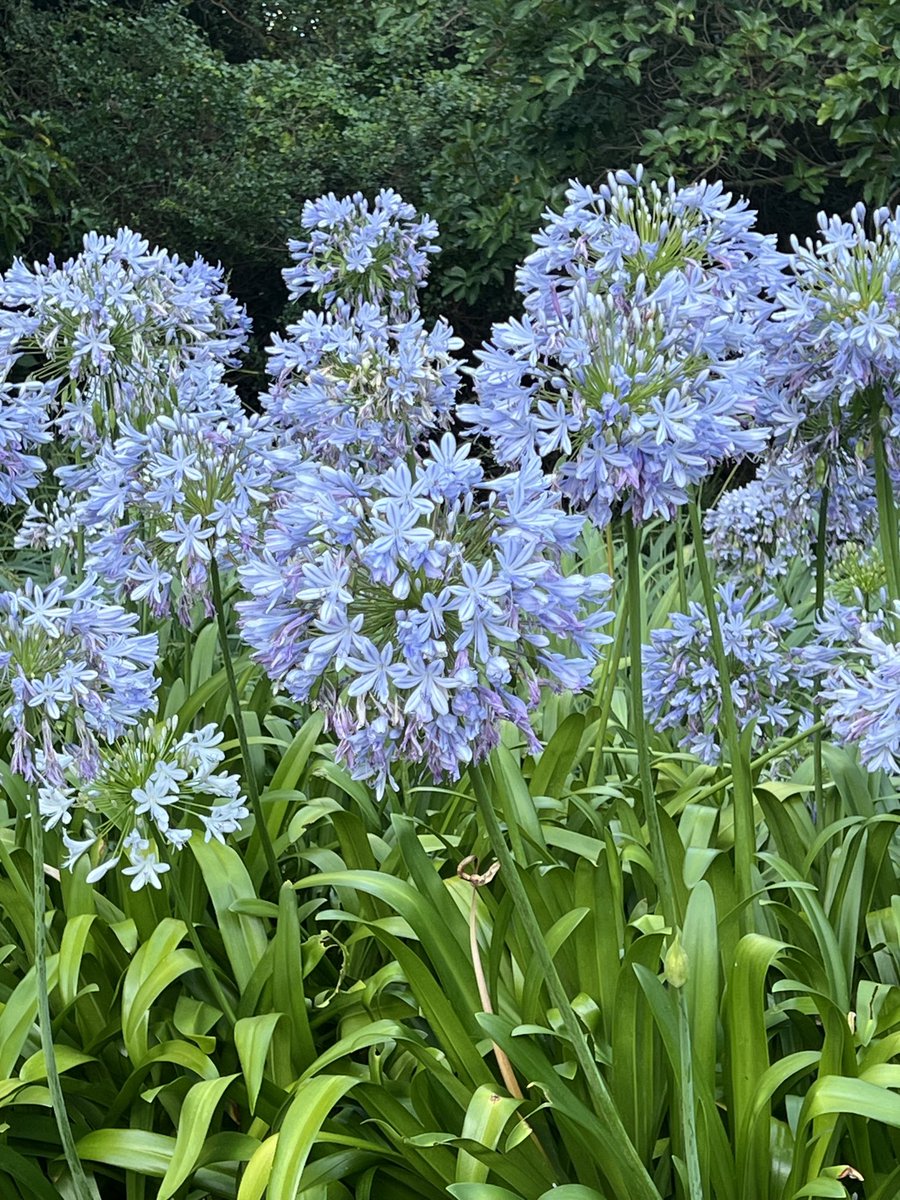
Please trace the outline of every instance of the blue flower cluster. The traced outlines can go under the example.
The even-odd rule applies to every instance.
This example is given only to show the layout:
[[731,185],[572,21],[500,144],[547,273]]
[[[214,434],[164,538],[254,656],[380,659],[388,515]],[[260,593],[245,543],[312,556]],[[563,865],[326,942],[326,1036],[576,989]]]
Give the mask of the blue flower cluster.
[[82,252],[58,266],[52,258],[31,268],[18,258],[0,280],[0,364],[5,372],[26,354],[39,356],[42,364],[35,377],[50,381],[56,390],[46,397],[55,400],[57,434],[90,451],[114,431],[121,417],[156,413],[179,374],[188,367],[202,378],[219,376],[246,344],[250,322],[243,308],[226,292],[223,270],[197,257],[191,264],[156,248],[129,229],[120,229],[113,238],[86,234]]
[[[853,208],[849,221],[819,213],[819,237],[802,245],[794,238],[790,277],[778,291],[779,305],[767,334],[769,343],[769,373],[776,385],[771,419],[782,428],[796,427],[818,417],[819,432],[829,438],[853,420],[852,402],[859,392],[874,386],[883,387],[897,422],[896,376],[900,362],[900,321],[897,310],[900,293],[900,210],[877,209],[869,215],[861,203]],[[867,236],[866,222],[870,220],[873,236]]]
[[[131,889],[136,891],[147,884],[160,889],[160,878],[171,866],[159,856],[161,844],[180,851],[190,839],[195,823],[204,831],[204,839],[223,842],[226,834],[236,832],[248,814],[237,777],[216,771],[226,756],[220,747],[224,734],[213,725],[177,735],[177,717],[163,722],[154,721],[128,731],[113,747],[102,750],[97,771],[88,781],[77,771],[64,771],[62,780],[38,788],[39,807],[45,829],[60,827],[68,854],[64,865],[70,869],[84,855],[97,848],[100,859],[87,874],[86,881],[92,884],[119,864],[124,854],[129,863],[121,873],[131,877]],[[73,816],[80,817],[79,837],[70,836]]]
[[540,248],[528,258],[517,279],[525,310],[523,317],[494,327],[493,340],[482,352],[475,377],[479,403],[459,406],[460,416],[489,438],[498,460],[510,464],[533,452],[555,461],[562,492],[600,526],[619,503],[639,521],[655,515],[670,516],[688,497],[688,488],[704,479],[721,461],[762,451],[768,431],[756,421],[762,372],[756,333],[773,306],[763,298],[776,284],[782,261],[767,238],[752,232],[753,213],[715,186],[701,184],[688,188],[643,186],[640,178],[618,173],[596,192],[575,183],[567,194],[568,205],[536,239]]
[[[826,550],[832,554],[847,545],[870,546],[878,536],[878,518],[875,477],[872,460],[860,457],[858,451],[864,449],[857,440],[851,438],[846,447],[836,447],[826,460],[828,485]],[[817,490],[812,499],[817,511],[821,491]],[[897,474],[892,472],[896,487]]]
[[[91,778],[98,769],[98,739],[112,741],[155,705],[157,636],[136,633],[137,616],[109,602],[94,577],[90,577],[72,584],[59,577],[43,588],[28,580],[22,589],[0,593],[0,702],[3,724],[13,735],[12,769],[28,780],[39,779],[52,784],[62,782],[62,763],[72,762],[82,777]],[[66,744],[63,760],[58,747],[63,740]]]
[[795,561],[810,563],[816,516],[812,503],[809,464],[801,457],[786,454],[762,464],[755,479],[743,486],[724,492],[714,507],[705,513],[704,524],[710,552],[722,568],[730,573],[758,578],[784,576]]
[[305,236],[288,241],[288,249],[297,265],[283,272],[292,301],[311,294],[328,306],[342,299],[355,307],[366,302],[388,310],[392,318],[403,319],[416,308],[416,290],[423,285],[428,273],[428,256],[437,252],[437,226],[427,215],[421,216],[392,189],[380,190],[371,207],[361,192],[339,199],[332,193],[305,202],[300,221]]
[[[837,738],[858,743],[866,764],[898,769],[891,690],[900,676],[889,631],[875,618],[830,602],[804,650],[792,614],[745,585],[810,562],[825,484],[829,554],[876,579],[876,567],[858,557],[878,533],[871,436],[875,387],[900,425],[895,388],[900,214],[855,212],[849,222],[820,220],[820,240],[783,257],[754,227],[754,213],[716,184],[660,185],[619,171],[596,190],[572,183],[563,212],[550,214],[517,278],[522,314],[496,326],[475,370],[476,401],[454,408],[460,384],[459,341],[443,319],[427,328],[418,307],[438,229],[392,192],[308,201],[285,277],[292,300],[313,296],[323,311],[304,311],[269,347],[271,383],[261,413],[249,417],[224,375],[246,342],[248,319],[226,290],[220,267],[184,263],[128,231],[85,238],[83,252],[60,266],[16,264],[0,278],[0,504],[26,500],[43,476],[42,450],[52,438],[69,444],[57,494],[30,505],[15,541],[56,551],[87,543],[87,581],[0,594],[0,687],[17,770],[40,783],[44,821],[65,831],[70,860],[108,844],[94,877],[124,859],[134,886],[159,886],[166,847],[178,849],[198,823],[211,838],[234,830],[247,813],[235,779],[213,772],[222,759],[214,729],[178,737],[165,722],[125,734],[152,705],[156,643],[97,587],[101,576],[114,599],[190,625],[197,602],[207,603],[211,562],[238,569],[247,597],[239,603],[241,633],[271,678],[295,701],[320,707],[337,739],[336,758],[382,795],[402,761],[452,779],[495,747],[506,720],[536,749],[530,716],[543,688],[587,690],[606,633],[607,576],[566,573],[585,517],[602,527],[621,509],[640,521],[672,515],[719,465],[752,456],[761,464],[754,482],[724,494],[705,521],[712,552],[731,578],[717,593],[737,720],[756,744],[810,720],[801,692],[818,690]],[[713,664],[709,616],[696,603],[651,635],[645,678],[647,715],[708,764],[717,763],[722,683]],[[505,474],[495,475],[448,428],[457,417],[488,441]],[[85,836],[68,838],[76,810]]]
[[283,271],[292,300],[311,294],[325,304],[325,312],[307,311],[281,335],[272,337],[269,369],[275,380],[262,403],[303,455],[334,466],[361,465],[376,471],[415,450],[418,444],[448,425],[460,381],[459,364],[451,354],[463,345],[443,319],[427,330],[417,306],[417,291],[426,281],[429,254],[436,252],[437,226],[391,191],[381,191],[372,206],[359,194],[339,200],[331,194],[306,203],[301,220],[309,238],[288,242],[297,266]]
[[[646,293],[671,306],[686,304],[696,322],[704,316],[725,326],[716,335],[727,336],[730,322],[741,317],[755,322],[769,314],[773,304],[763,298],[778,286],[786,259],[775,250],[775,238],[754,231],[755,215],[744,199],[733,200],[720,183],[699,182],[681,188],[670,178],[663,189],[653,179],[644,183],[642,166],[633,173],[615,171],[598,190],[573,181],[566,194],[567,204],[562,213],[545,212],[546,226],[533,238],[538,247],[525,261],[518,273],[517,285],[527,312],[548,324],[568,310],[572,293],[582,280],[590,291],[599,291],[628,302],[641,280]],[[738,334],[736,349],[744,344]]]
[[859,595],[853,597],[853,603],[843,603],[833,596],[826,598],[823,608],[816,620],[814,635],[803,648],[802,653],[806,671],[820,684],[835,668],[839,668],[847,650],[858,642],[864,626],[878,632],[884,623],[883,606],[886,598],[883,593],[878,593],[868,605],[864,605]]
[[823,716],[833,735],[840,744],[857,746],[861,762],[871,771],[880,769],[900,774],[900,652],[896,640],[897,613],[886,616],[881,610],[867,616],[859,607],[840,606],[834,604],[818,624],[816,641],[807,652],[820,677],[819,699],[823,706]]
[[239,604],[242,633],[267,671],[298,702],[310,700],[323,709],[339,739],[337,754],[357,779],[373,780],[381,796],[398,759],[426,763],[433,776],[457,778],[462,767],[485,756],[499,740],[501,720],[512,721],[535,749],[529,714],[544,686],[580,690],[588,687],[609,614],[600,607],[610,587],[607,576],[564,575],[559,554],[573,547],[582,519],[565,514],[536,459],[509,475],[489,481],[466,447],[446,433],[427,458],[412,469],[403,462],[376,475],[352,474],[310,464],[293,497],[273,513],[264,551],[240,569],[250,600]]
[[[762,463],[755,479],[742,487],[724,492],[714,507],[706,512],[704,522],[711,553],[724,569],[745,579],[784,576],[794,562],[811,564],[817,536],[823,484],[817,480],[817,462],[808,445],[802,444],[776,454]],[[839,447],[827,465],[827,492],[825,552],[831,562],[849,545],[870,545],[877,535],[877,507],[872,464]]]
[[193,602],[208,598],[209,565],[213,557],[224,566],[234,565],[254,542],[261,514],[271,500],[277,477],[289,454],[274,447],[273,430],[264,417],[242,415],[236,400],[232,409],[204,411],[179,410],[158,417],[141,430],[121,421],[122,435],[103,445],[87,468],[71,468],[60,472],[75,498],[75,522],[92,532],[88,566],[133,601],[144,601],[158,618],[175,611],[184,624],[190,624]]
[[392,322],[381,309],[365,302],[354,309],[340,302],[326,314],[306,310],[297,322],[288,326],[286,338],[274,335],[269,367],[275,381],[262,403],[278,426],[297,439],[306,455],[338,467],[357,462],[377,470],[408,454],[427,432],[447,424],[460,382],[459,365],[451,354],[463,344],[442,319],[429,331],[418,316]]
[[[802,699],[802,690],[810,685],[811,671],[801,653],[790,646],[788,639],[795,627],[794,617],[771,593],[757,600],[751,587],[739,592],[733,580],[718,587],[717,614],[730,669],[732,699],[739,728],[742,732],[753,722],[752,744],[759,749],[770,735],[783,733],[796,723],[810,720]],[[696,754],[702,762],[715,766],[722,757],[717,733],[722,703],[722,684],[714,662],[710,621],[702,605],[691,602],[688,613],[673,613],[670,628],[651,631],[651,645],[645,649],[644,700],[648,719],[660,729],[676,730],[681,746]]]
[[38,483],[45,469],[44,461],[36,451],[53,439],[50,429],[49,409],[56,393],[56,381],[42,381],[38,380],[13,383],[8,378],[11,362],[0,368],[0,504],[11,505],[26,498],[28,494]]

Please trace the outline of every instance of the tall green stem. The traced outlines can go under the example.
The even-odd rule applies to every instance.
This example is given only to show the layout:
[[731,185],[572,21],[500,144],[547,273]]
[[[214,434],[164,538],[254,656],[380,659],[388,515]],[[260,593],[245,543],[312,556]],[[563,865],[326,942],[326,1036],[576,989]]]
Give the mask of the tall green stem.
[[700,1165],[697,1132],[697,1112],[693,1073],[693,1053],[688,1009],[683,987],[675,988],[678,1014],[681,1116],[682,1134],[689,1196],[690,1200],[704,1200],[703,1186]]
[[885,564],[890,600],[895,601],[900,599],[900,543],[898,539],[898,521],[892,483],[888,469],[879,402],[874,406],[873,427],[874,459],[881,545]]
[[29,805],[32,839],[34,924],[34,958],[38,1021],[41,1041],[51,1102],[64,1153],[78,1200],[92,1200],[92,1192],[78,1154],[67,1111],[56,1060],[53,1038],[48,979],[45,918],[46,914],[46,888],[44,872],[44,854],[43,831],[35,787],[29,787]]
[[643,631],[640,535],[630,512],[624,515],[627,553],[629,631],[630,635],[630,655],[629,674],[631,689],[633,734],[638,754],[639,777],[645,818],[648,828],[651,851],[657,874],[657,885],[664,915],[670,926],[674,929],[680,922],[671,866],[665,844],[652,778],[650,754],[644,711],[642,668],[642,641]]
[[[828,477],[823,482],[819,506],[816,549],[815,602],[816,619],[820,617],[824,605],[826,554],[827,522],[829,495]],[[823,819],[823,784],[822,729],[814,735],[813,749],[814,755],[814,791],[817,819]],[[821,707],[817,701],[813,707],[814,722],[818,725],[821,715]]]
[[676,515],[675,524],[676,548],[676,559],[678,580],[680,611],[687,612],[688,604],[684,550],[684,532],[680,510]]
[[194,634],[190,624],[182,626],[183,638],[183,647],[182,676],[187,696],[191,693],[192,681],[192,668],[193,646]]
[[210,573],[220,646],[223,658],[227,682],[244,768],[244,774],[248,797],[266,860],[268,872],[276,895],[281,887],[281,879],[271,838],[264,817],[252,763],[242,709],[233,666],[218,567],[214,556],[210,564]]
[[599,772],[606,732],[615,692],[617,675],[622,655],[628,623],[625,605],[621,605],[616,614],[616,629],[615,638],[605,659],[598,686],[597,694],[600,700],[600,711],[595,741],[587,779],[587,788],[595,786]]
[[[75,536],[75,558],[73,578],[78,580],[83,579],[85,555],[85,532],[84,525],[79,521],[77,525]],[[77,384],[73,381],[68,385],[70,402],[75,408],[77,393]],[[82,453],[80,445],[76,440],[75,451],[75,464],[80,468],[82,464]]]
[[729,666],[722,637],[713,585],[703,537],[702,523],[699,508],[695,501],[689,505],[695,555],[700,577],[710,628],[712,647],[721,688],[721,716],[730,757],[733,777],[733,794],[735,825],[735,864],[739,901],[747,900],[753,893],[752,880],[756,841],[756,831],[753,810],[753,796],[751,778],[742,751],[733,700]]
[[633,1200],[660,1200],[660,1195],[629,1137],[592,1052],[579,1019],[575,1013],[545,941],[545,937],[502,831],[485,779],[479,767],[470,765],[469,774],[478,805],[493,852],[501,868],[501,877],[512,900],[517,920],[521,922],[528,944],[539,962],[543,979],[551,1002],[556,1006],[587,1086],[599,1123],[597,1134],[611,1152],[609,1161],[616,1162],[621,1175],[620,1196]]

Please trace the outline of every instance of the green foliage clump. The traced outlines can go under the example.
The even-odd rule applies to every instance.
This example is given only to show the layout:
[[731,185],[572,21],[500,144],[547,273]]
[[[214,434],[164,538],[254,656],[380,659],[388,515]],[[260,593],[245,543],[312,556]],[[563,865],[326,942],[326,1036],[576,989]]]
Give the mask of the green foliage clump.
[[[367,9],[338,0],[333,4],[175,3],[170,0],[72,0],[48,7],[35,0],[3,0],[0,55],[9,111],[45,114],[53,130],[52,164],[33,135],[18,176],[41,211],[23,223],[10,205],[4,253],[69,248],[58,225],[47,220],[62,202],[69,208],[73,239],[88,227],[130,223],[173,249],[200,251],[232,264],[234,284],[265,330],[273,325],[285,302],[278,271],[305,195],[394,187],[437,219],[443,231],[444,270],[433,301],[476,337],[507,307],[509,280],[542,210],[573,175],[590,182],[623,162],[642,160],[656,173],[717,176],[750,197],[768,227],[783,234],[810,226],[815,203],[841,208],[852,190],[880,203],[891,198],[897,173],[896,122],[900,18],[894,5],[869,1],[849,8],[832,0],[793,0],[777,6],[752,0],[725,5],[704,0],[620,0],[600,6],[588,0],[452,0],[439,4],[394,0]],[[38,185],[52,165],[53,187]]]
[[74,178],[71,164],[60,152],[54,139],[55,123],[38,113],[11,119],[0,110],[0,257],[7,260],[20,250],[40,229],[44,236],[60,236],[67,210],[64,195]]

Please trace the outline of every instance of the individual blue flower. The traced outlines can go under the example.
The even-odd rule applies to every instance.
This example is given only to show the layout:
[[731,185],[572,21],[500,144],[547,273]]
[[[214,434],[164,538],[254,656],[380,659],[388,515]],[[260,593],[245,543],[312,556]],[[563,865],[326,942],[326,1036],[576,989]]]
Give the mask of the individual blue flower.
[[441,319],[429,331],[418,316],[394,322],[373,306],[365,303],[354,309],[343,303],[324,315],[309,311],[287,329],[286,337],[274,336],[269,367],[275,379],[262,403],[274,421],[299,444],[303,454],[339,466],[360,463],[377,470],[408,454],[425,435],[448,423],[460,381],[459,364],[451,353],[463,344]]
[[60,757],[69,756],[86,779],[95,772],[99,742],[113,740],[155,704],[157,636],[136,633],[137,616],[109,602],[94,576],[76,584],[59,577],[42,588],[29,579],[21,590],[0,592],[0,700],[3,725],[13,734],[12,768],[29,781],[39,777],[49,784],[61,783]]
[[[771,593],[757,600],[751,587],[739,592],[734,582],[719,586],[716,610],[731,671],[731,691],[738,727],[742,732],[753,724],[752,744],[757,750],[799,721],[807,722],[809,718],[802,692],[812,676],[802,656],[788,640],[796,625],[793,615]],[[673,730],[679,745],[697,754],[701,761],[714,766],[722,757],[718,730],[722,703],[722,682],[714,660],[710,620],[703,606],[691,601],[688,612],[671,614],[671,627],[651,631],[651,643],[644,651],[644,700],[647,717],[659,730]]]
[[415,208],[390,189],[380,191],[371,206],[361,192],[339,199],[332,193],[306,202],[300,218],[304,235],[287,243],[296,265],[283,271],[292,300],[311,294],[328,306],[342,300],[354,306],[369,304],[385,309],[393,317],[404,318],[415,310],[417,290],[424,285],[428,272],[428,257],[437,252],[438,226],[426,215],[419,216]]
[[450,433],[445,433],[439,442],[429,442],[429,462],[423,480],[425,490],[441,495],[451,502],[462,496],[481,483],[483,472],[479,461],[470,457],[471,447],[468,443],[459,444]]
[[425,764],[433,776],[457,778],[467,764],[483,758],[498,742],[502,720],[513,722],[536,749],[529,713],[542,687],[587,689],[610,614],[601,607],[610,586],[606,576],[563,575],[560,555],[574,548],[582,520],[563,512],[550,481],[533,462],[521,476],[488,481],[481,466],[446,434],[432,458],[412,467],[403,462],[377,475],[357,476],[324,468],[306,470],[296,495],[272,511],[263,549],[239,569],[249,599],[238,604],[242,634],[271,678],[296,701],[320,706],[338,740],[336,755],[358,779],[373,780],[379,795],[391,784],[398,760]]

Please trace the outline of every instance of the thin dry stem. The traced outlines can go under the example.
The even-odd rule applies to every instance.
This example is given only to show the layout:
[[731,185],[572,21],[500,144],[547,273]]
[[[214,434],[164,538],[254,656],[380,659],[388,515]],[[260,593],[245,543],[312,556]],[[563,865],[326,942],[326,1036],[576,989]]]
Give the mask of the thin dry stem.
[[[475,976],[483,1011],[489,1014],[494,1013],[487,981],[482,964],[477,934],[477,896],[479,888],[490,884],[500,870],[500,864],[496,862],[483,874],[477,874],[478,860],[476,856],[468,856],[457,866],[457,876],[472,885],[472,894],[469,919],[470,948]],[[497,1044],[492,1042],[493,1050],[501,1076],[510,1094],[517,1099],[525,1099],[508,1056]],[[532,1127],[522,1118],[525,1127],[541,1153],[546,1157],[546,1153]],[[476,871],[468,874],[463,868],[474,862]]]

